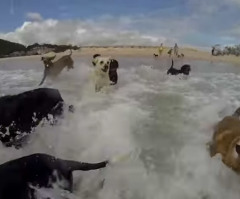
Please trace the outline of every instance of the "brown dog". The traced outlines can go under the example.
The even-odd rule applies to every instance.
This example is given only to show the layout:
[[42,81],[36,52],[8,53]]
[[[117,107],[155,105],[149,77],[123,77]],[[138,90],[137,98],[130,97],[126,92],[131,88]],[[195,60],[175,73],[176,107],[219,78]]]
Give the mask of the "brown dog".
[[212,141],[208,143],[209,147],[210,156],[212,157],[219,153],[221,154],[222,158],[222,162],[227,166],[233,169],[235,172],[240,173],[240,122],[239,118],[240,114],[240,108],[238,108],[234,113],[232,116],[227,116],[220,121],[215,127],[213,136]]
[[54,58],[55,60],[56,55],[53,55],[49,57],[42,57],[41,60],[43,61],[45,69],[44,70],[44,74],[42,80],[39,85],[40,86],[44,81],[47,76],[55,77],[59,75],[66,66],[68,70],[75,68],[74,67],[74,62],[72,58],[71,59],[72,51],[73,50],[71,50],[69,55],[62,56],[61,58],[54,62],[52,62]]

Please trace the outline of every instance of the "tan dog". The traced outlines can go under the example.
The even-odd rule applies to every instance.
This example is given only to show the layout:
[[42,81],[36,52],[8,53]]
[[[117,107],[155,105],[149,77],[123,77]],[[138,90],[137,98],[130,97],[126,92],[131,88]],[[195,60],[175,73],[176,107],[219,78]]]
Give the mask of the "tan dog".
[[240,108],[238,108],[232,116],[227,116],[220,121],[215,127],[213,136],[212,141],[208,143],[209,147],[210,156],[212,157],[219,153],[222,155],[222,162],[227,166],[231,168],[238,173],[240,173],[240,122],[239,118],[240,114]]
[[66,66],[67,68],[67,70],[73,69],[74,67],[74,62],[72,58],[71,59],[72,51],[71,49],[69,55],[65,55],[60,58],[57,60],[53,62],[53,61],[56,57],[56,54],[52,52],[47,54],[48,55],[42,56],[41,60],[43,61],[45,69],[44,70],[44,74],[42,80],[39,85],[41,85],[44,81],[47,76],[55,77],[59,75]]

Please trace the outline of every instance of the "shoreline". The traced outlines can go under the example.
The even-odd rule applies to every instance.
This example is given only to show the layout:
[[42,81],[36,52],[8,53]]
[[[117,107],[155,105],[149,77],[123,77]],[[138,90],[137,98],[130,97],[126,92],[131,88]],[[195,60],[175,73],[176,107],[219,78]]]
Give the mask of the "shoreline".
[[[79,50],[73,50],[73,57],[91,56],[98,53],[104,56],[109,56],[117,58],[117,56],[136,57],[145,57],[154,58],[153,53],[159,54],[158,53],[157,47],[83,47]],[[214,62],[222,62],[240,65],[240,57],[232,56],[234,55],[216,56],[212,56],[210,52],[198,50],[193,48],[179,48],[179,54],[183,53],[184,54],[184,58],[177,58],[174,56],[171,57],[175,59],[198,60],[200,60]],[[5,61],[19,59],[40,59],[41,55],[33,55],[31,56],[9,57],[5,58],[1,58],[0,61]],[[155,58],[161,60],[162,58],[165,59],[170,57],[167,53],[169,49],[168,47],[164,47],[164,50],[162,55]],[[64,53],[57,53],[58,56],[62,56],[60,55]]]

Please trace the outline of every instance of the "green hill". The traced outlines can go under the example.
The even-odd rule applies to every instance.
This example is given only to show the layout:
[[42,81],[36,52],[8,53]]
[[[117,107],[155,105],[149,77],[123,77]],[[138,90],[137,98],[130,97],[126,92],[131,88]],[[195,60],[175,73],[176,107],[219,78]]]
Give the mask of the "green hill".
[[[2,57],[15,56],[34,55],[38,54],[38,50],[41,49],[39,50],[43,49],[44,51],[45,52],[49,50],[49,51],[53,51],[57,53],[62,52],[63,52],[68,49],[72,49],[75,50],[80,49],[78,46],[66,45],[45,44],[40,44],[36,43],[28,46],[25,46],[21,44],[12,42],[6,40],[0,39],[0,58]],[[12,53],[15,52],[17,53]]]
[[26,47],[24,45],[8,41],[1,39],[0,40],[0,56],[3,56],[8,55],[13,52],[18,51],[26,51]]

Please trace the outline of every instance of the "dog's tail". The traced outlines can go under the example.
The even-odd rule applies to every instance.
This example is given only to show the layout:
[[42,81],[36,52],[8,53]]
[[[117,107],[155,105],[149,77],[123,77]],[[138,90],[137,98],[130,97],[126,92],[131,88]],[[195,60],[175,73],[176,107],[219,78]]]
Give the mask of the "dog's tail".
[[172,58],[172,63],[170,68],[168,69],[167,73],[168,75],[173,67],[174,63],[173,59]]
[[70,172],[72,172],[78,170],[87,171],[91,170],[95,170],[100,169],[106,167],[109,162],[110,161],[105,161],[97,163],[88,163],[75,161],[67,160],[60,160],[63,161],[62,164],[64,167],[64,168]]
[[172,63],[170,68],[173,68],[174,62],[172,58]]
[[112,158],[108,160],[102,162],[96,163],[88,163],[75,161],[67,160],[61,160],[59,161],[63,161],[62,164],[67,170],[71,172],[77,170],[81,170],[86,171],[91,170],[95,170],[99,169],[104,168],[108,165],[114,165],[118,163],[122,162],[129,159],[131,157],[132,153],[133,152],[131,152],[121,155],[115,156]]

